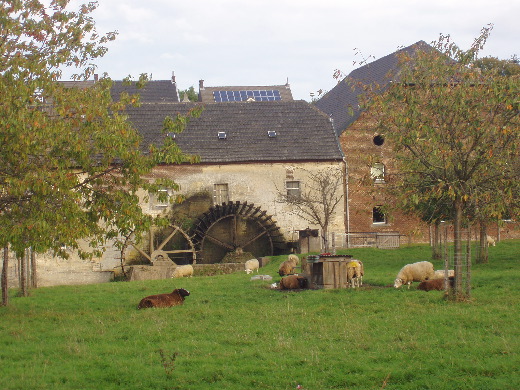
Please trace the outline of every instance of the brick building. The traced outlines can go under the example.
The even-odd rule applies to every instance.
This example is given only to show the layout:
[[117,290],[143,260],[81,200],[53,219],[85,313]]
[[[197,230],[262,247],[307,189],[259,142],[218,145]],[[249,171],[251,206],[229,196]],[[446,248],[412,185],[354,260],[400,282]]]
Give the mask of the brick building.
[[[430,227],[413,216],[406,215],[393,206],[393,200],[385,196],[383,190],[389,179],[395,172],[392,162],[392,148],[388,141],[378,132],[369,112],[361,108],[360,100],[365,91],[371,87],[386,86],[398,73],[398,56],[403,52],[410,54],[418,50],[433,50],[433,48],[422,40],[414,44],[358,68],[353,71],[314,104],[333,120],[334,128],[347,161],[348,170],[347,191],[348,195],[347,218],[347,231],[351,233],[358,232],[367,232],[373,234],[393,232],[406,237],[409,242],[430,242]],[[500,238],[518,238],[517,224],[511,221],[504,221],[500,224],[493,224],[488,227],[488,234]]]

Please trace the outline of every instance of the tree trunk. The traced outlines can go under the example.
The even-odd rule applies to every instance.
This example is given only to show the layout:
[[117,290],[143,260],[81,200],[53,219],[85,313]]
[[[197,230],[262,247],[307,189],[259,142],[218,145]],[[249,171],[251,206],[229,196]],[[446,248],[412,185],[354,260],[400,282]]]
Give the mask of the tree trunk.
[[456,196],[454,203],[454,223],[453,221],[454,229],[454,268],[455,278],[454,295],[454,299],[458,301],[460,300],[464,300],[464,296],[462,272],[463,272],[462,265],[463,254],[462,245],[462,237],[461,230],[463,210],[463,205],[462,200],[460,196]]
[[27,286],[27,259],[28,255],[27,252],[27,248],[21,258],[20,267],[20,277],[19,281],[20,285],[21,296],[25,297],[28,295]]
[[31,252],[31,287],[33,288],[37,288],[37,272],[36,259],[36,255],[34,251],[32,249]]
[[329,248],[328,231],[328,226],[326,225],[324,226],[322,226],[322,243],[324,250],[325,254],[327,252],[329,252]]
[[480,263],[488,263],[489,259],[488,253],[487,232],[487,227],[485,223],[484,222],[480,222],[480,234],[479,249],[480,247],[479,253],[477,257],[477,262]]
[[437,260],[442,258],[441,242],[440,235],[440,222],[436,222],[433,226],[432,250],[432,259]]
[[8,296],[8,262],[9,258],[8,253],[8,248],[6,245],[4,248],[3,262],[3,266],[1,278],[2,300],[2,304],[3,306],[7,306],[9,301]]

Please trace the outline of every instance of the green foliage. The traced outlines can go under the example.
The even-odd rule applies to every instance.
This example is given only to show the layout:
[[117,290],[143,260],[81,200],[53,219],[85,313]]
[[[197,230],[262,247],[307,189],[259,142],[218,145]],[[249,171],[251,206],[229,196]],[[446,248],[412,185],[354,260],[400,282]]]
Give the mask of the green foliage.
[[[124,94],[115,102],[110,96],[111,80],[105,76],[95,83],[86,81],[96,71],[91,61],[105,54],[107,48],[102,45],[116,38],[114,33],[98,35],[91,15],[97,5],[95,1],[81,6],[77,12],[67,11],[68,1],[52,1],[49,7],[37,0],[33,1],[7,1],[0,6],[0,91],[0,141],[3,146],[0,153],[0,246],[8,245],[20,255],[29,245],[39,254],[50,249],[60,256],[66,256],[62,246],[79,249],[78,239],[88,238],[91,245],[96,248],[108,239],[126,235],[136,227],[146,229],[152,219],[144,214],[139,206],[138,190],[157,192],[166,182],[148,182],[142,179],[159,162],[176,163],[187,159],[167,136],[167,145],[147,148],[141,144],[141,137],[127,120],[124,111],[126,106],[139,104],[138,96]],[[78,73],[73,77],[78,82],[73,88],[58,82],[63,67],[76,67]],[[178,117],[171,125],[179,132],[186,119]],[[137,82],[138,87],[146,82],[147,76],[142,74]],[[82,248],[82,255],[91,255],[89,248]],[[174,183],[168,182],[174,189]]]
[[189,86],[191,87],[185,90],[179,91],[179,97],[181,101],[183,101],[185,97],[186,94],[188,99],[191,102],[197,102],[199,98],[198,99],[198,94],[195,90],[193,86]]
[[393,84],[386,94],[375,96],[372,108],[380,114],[378,118],[387,138],[391,140],[395,148],[399,174],[394,184],[403,204],[412,208],[426,204],[452,202],[457,198],[463,202],[467,212],[471,206],[473,213],[477,212],[487,217],[500,218],[508,207],[516,206],[519,193],[518,181],[519,148],[520,142],[518,99],[520,92],[520,77],[503,75],[499,72],[483,71],[475,65],[476,57],[491,31],[487,27],[469,50],[463,52],[446,37],[442,37],[435,45],[435,50],[419,51],[401,58],[399,81]]
[[[483,71],[475,62],[491,31],[491,26],[483,29],[481,35],[476,38],[471,48],[465,51],[452,43],[449,36],[442,36],[432,49],[418,49],[412,53],[401,53],[398,76],[387,89],[371,96],[370,108],[379,122],[381,130],[390,141],[394,148],[397,173],[393,182],[388,187],[403,208],[432,221],[443,219],[447,215],[454,223],[457,260],[462,256],[460,228],[464,218],[471,221],[501,219],[508,209],[517,215],[520,195],[520,130],[519,100],[520,92],[520,75],[505,75],[498,71]],[[457,275],[460,270],[459,263],[456,259],[455,270]]]
[[[33,290],[31,298],[13,297],[11,307],[0,307],[0,361],[3,389],[204,389],[296,389],[299,384],[305,389],[385,389],[389,390],[416,389],[515,389],[520,388],[518,320],[520,304],[520,265],[517,254],[520,241],[503,241],[490,249],[492,262],[474,266],[472,301],[462,304],[453,304],[443,299],[443,293],[438,291],[424,292],[415,288],[398,290],[391,286],[396,274],[404,264],[430,258],[429,246],[411,246],[388,251],[369,248],[354,249],[346,251],[365,263],[365,287],[358,290],[310,290],[298,292],[270,290],[268,281],[252,281],[245,272],[207,277],[41,288]],[[183,306],[165,309],[136,310],[137,302],[146,295],[168,292],[181,286],[192,292]],[[273,257],[268,266],[260,269],[260,273],[273,275],[276,282],[278,265],[287,257]],[[434,261],[435,267],[440,268],[442,263]]]

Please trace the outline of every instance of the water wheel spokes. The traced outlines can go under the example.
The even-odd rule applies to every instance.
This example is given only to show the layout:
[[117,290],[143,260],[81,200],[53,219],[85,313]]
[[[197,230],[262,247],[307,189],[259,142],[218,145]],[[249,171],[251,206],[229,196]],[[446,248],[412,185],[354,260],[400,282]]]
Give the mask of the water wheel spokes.
[[268,214],[259,207],[251,203],[235,201],[217,205],[200,215],[193,225],[191,233],[196,247],[202,255],[202,262],[207,263],[219,262],[230,252],[248,252],[257,257],[272,255],[276,252],[282,252],[286,246],[285,240],[276,224]]
[[[128,261],[129,252],[134,251],[138,253],[143,258],[152,265],[157,262],[173,262],[169,255],[183,254],[184,261],[195,264],[196,262],[196,249],[192,238],[178,226],[174,225],[170,225],[161,229],[155,226],[151,227],[148,232],[144,233],[148,235],[148,242],[143,241],[144,236],[140,236],[141,240],[137,240],[134,233],[127,237],[123,246],[121,260],[124,273],[124,266]],[[159,241],[156,240],[158,230],[166,234],[164,238],[159,237]],[[181,245],[181,249],[176,249],[172,239],[177,239],[177,245]],[[166,229],[172,229],[171,233]]]

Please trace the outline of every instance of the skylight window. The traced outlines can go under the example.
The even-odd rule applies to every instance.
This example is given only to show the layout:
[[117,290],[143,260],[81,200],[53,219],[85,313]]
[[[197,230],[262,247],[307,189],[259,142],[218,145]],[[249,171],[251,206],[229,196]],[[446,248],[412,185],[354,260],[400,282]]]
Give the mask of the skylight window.
[[275,138],[277,136],[277,132],[273,130],[269,130],[268,133],[268,137],[271,138]]
[[217,137],[218,135],[218,139],[226,139],[227,137],[227,135],[225,131],[220,131],[219,133],[218,131]]

